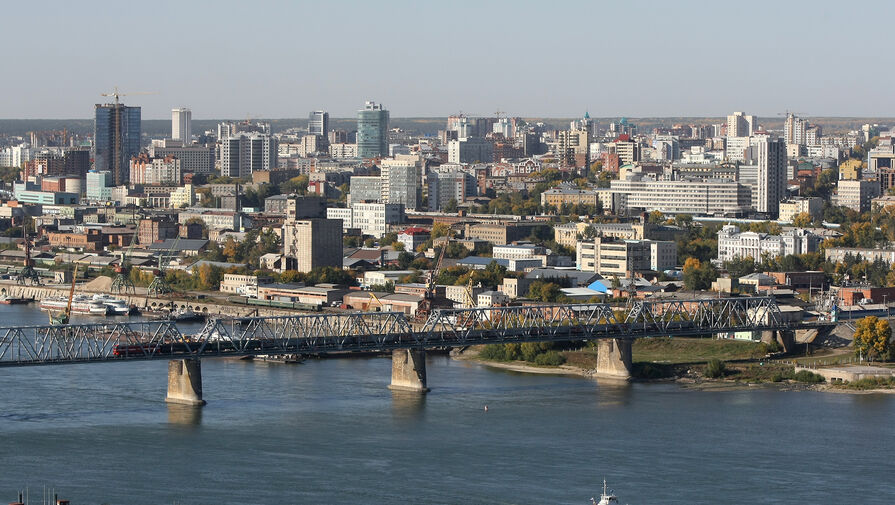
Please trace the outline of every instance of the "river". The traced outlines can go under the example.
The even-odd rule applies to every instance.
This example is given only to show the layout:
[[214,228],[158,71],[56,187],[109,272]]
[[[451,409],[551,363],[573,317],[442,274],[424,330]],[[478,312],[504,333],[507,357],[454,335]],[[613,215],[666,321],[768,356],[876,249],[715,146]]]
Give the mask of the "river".
[[[599,492],[604,477],[624,504],[807,503],[890,504],[895,497],[891,460],[895,437],[890,432],[895,413],[895,395],[856,395],[757,388],[732,391],[692,391],[671,383],[615,385],[578,377],[521,374],[433,355],[428,359],[430,394],[423,396],[388,391],[390,360],[382,358],[308,361],[298,366],[209,359],[202,362],[206,407],[197,409],[165,405],[166,361],[0,368],[0,501],[14,501],[16,490],[29,487],[33,503],[38,503],[43,486],[53,487],[73,504],[268,504],[272,503],[583,504]],[[0,325],[44,322],[44,316],[30,307],[0,307]]]

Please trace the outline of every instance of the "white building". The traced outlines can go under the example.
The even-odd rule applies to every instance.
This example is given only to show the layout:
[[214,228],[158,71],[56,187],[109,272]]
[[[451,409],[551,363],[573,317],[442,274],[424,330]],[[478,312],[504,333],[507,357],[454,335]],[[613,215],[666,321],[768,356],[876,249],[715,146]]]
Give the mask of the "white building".
[[804,254],[817,251],[822,238],[805,229],[792,229],[780,235],[771,235],[748,231],[743,233],[736,225],[726,225],[718,233],[718,263],[739,258],[751,257],[754,261],[760,261],[765,254],[773,258],[780,256]]
[[757,117],[750,115],[746,115],[742,112],[734,112],[733,115],[727,116],[727,137],[747,137],[752,135],[757,128]]
[[188,146],[192,142],[191,123],[191,110],[187,108],[176,108],[172,110],[172,139],[182,141],[184,145]]
[[611,238],[595,237],[594,239],[579,241],[576,247],[577,270],[597,273],[603,276],[612,276],[627,277],[643,271],[662,271],[674,268],[677,264],[677,244],[671,241],[635,240],[622,240]]
[[421,176],[421,170],[418,156],[400,155],[394,159],[387,158],[380,161],[380,176],[381,180],[380,189],[380,201],[384,203],[403,204],[406,209],[416,210],[420,207],[422,197]]
[[708,215],[746,212],[751,206],[751,193],[748,187],[735,181],[723,180],[658,180],[645,176],[632,176],[627,181],[613,180],[610,184],[613,205],[619,213],[633,213],[657,210],[666,214],[704,214]]
[[221,175],[227,177],[241,178],[248,177],[255,171],[268,171],[277,167],[277,140],[268,134],[258,133],[241,133],[221,139]]
[[403,222],[404,209],[401,204],[367,203],[353,203],[350,208],[327,208],[327,219],[342,219],[343,231],[352,228],[359,228],[363,234],[379,238],[388,232],[389,226]]
[[493,143],[485,138],[477,137],[462,138],[459,140],[453,140],[448,143],[448,163],[464,163],[491,162],[493,159]]

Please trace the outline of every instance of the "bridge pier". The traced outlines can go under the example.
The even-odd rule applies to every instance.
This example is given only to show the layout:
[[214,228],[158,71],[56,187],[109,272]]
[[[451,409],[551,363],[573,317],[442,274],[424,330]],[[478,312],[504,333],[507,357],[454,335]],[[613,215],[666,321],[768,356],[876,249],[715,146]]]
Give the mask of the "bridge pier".
[[632,364],[632,341],[628,339],[601,339],[597,341],[597,366],[595,376],[604,378],[629,379],[631,376]]
[[791,331],[775,330],[762,331],[761,342],[769,344],[776,341],[781,346],[785,353],[790,353],[795,351],[795,337],[794,332]]
[[200,406],[205,405],[202,395],[202,388],[201,367],[199,359],[180,359],[169,361],[168,374],[168,384],[166,402],[180,404],[195,406]]
[[423,394],[428,392],[426,366],[425,362],[426,354],[424,350],[404,349],[394,349],[392,355],[392,369],[391,382],[388,388],[394,390],[414,392]]

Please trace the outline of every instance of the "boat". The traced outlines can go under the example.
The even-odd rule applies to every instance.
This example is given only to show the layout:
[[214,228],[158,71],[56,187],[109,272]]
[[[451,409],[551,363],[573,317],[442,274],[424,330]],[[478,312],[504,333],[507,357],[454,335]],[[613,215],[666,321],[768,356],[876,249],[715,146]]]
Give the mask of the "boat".
[[[79,314],[102,316],[109,314],[109,308],[103,303],[83,295],[79,295],[71,298],[71,312]],[[51,311],[66,311],[69,303],[68,298],[60,297],[50,297],[41,300],[39,306],[40,310]]]
[[189,309],[175,309],[157,318],[161,320],[177,322],[184,322],[201,321],[205,319],[203,315],[195,312]]
[[19,304],[25,304],[33,302],[34,298],[15,297],[3,296],[0,299],[0,304],[12,305]]
[[618,504],[618,498],[612,493],[607,491],[607,484],[604,478],[603,485],[603,489],[599,503],[592,497],[591,499],[592,505],[605,505]]
[[113,297],[107,294],[94,294],[92,299],[105,305],[108,309],[108,315],[129,315],[132,311],[132,307],[129,306],[126,300]]

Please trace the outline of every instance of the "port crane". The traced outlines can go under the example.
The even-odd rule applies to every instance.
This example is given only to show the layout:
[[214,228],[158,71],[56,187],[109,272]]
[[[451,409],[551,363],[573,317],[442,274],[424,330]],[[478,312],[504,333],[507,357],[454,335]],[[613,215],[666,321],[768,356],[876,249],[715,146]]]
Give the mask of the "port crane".
[[55,325],[64,325],[69,324],[72,308],[73,299],[75,290],[78,273],[78,269],[80,265],[76,263],[72,278],[66,309],[63,311],[54,315],[49,315],[50,324]]
[[173,290],[166,280],[166,268],[172,257],[180,240],[180,235],[178,234],[171,246],[167,251],[162,253],[158,260],[158,267],[153,271],[154,277],[148,288],[148,293],[149,297],[158,296],[173,292]]
[[116,275],[111,285],[110,290],[118,294],[125,293],[135,293],[135,287],[129,276],[130,270],[129,260],[135,245],[139,231],[139,226],[134,231],[129,246],[121,255],[121,260],[119,265],[114,268]]
[[18,284],[25,285],[27,280],[32,285],[41,285],[41,280],[39,274],[34,268],[34,261],[31,257],[31,242],[27,234],[27,222],[23,222],[22,228],[23,246],[24,244],[25,257],[23,261],[23,267],[18,276],[17,279]]

